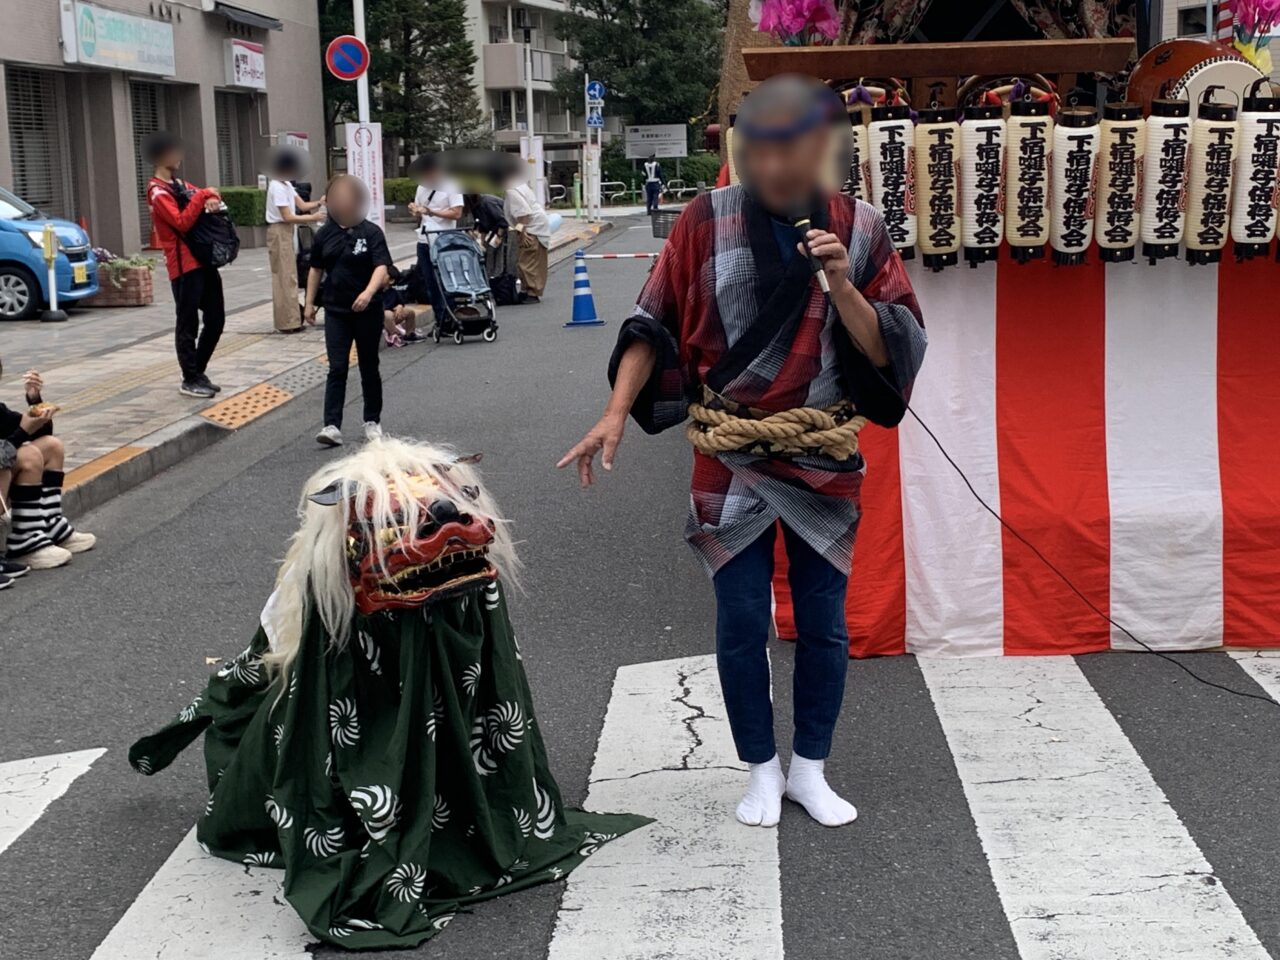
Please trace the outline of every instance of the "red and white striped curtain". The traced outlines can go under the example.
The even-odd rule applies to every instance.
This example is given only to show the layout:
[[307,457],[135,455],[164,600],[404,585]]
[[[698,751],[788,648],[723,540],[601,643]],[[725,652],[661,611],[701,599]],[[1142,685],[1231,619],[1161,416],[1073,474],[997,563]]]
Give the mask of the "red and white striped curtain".
[[1235,22],[1234,11],[1234,0],[1221,0],[1217,5],[1217,11],[1215,33],[1217,39],[1224,43],[1231,43],[1233,39]]
[[[1182,261],[1055,268],[1046,261],[931,274],[911,266],[931,343],[911,400],[984,498],[1064,572],[1092,603],[1153,647],[1168,650],[1280,644],[1280,342],[1276,337],[1278,265],[1270,257],[1237,264],[1228,250],[1217,267],[1191,267]],[[907,653],[937,656],[1074,653],[1133,647],[974,500],[919,426],[908,417],[896,431],[868,427],[861,436],[868,466],[848,604],[851,652],[857,656]],[[779,635],[794,633],[783,562],[774,586]]]

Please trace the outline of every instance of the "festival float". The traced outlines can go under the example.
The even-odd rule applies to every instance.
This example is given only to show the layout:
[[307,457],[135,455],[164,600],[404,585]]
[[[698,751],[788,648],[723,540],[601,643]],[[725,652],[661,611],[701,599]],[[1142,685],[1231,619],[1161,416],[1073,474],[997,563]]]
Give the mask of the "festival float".
[[[741,50],[750,80],[797,72],[825,80],[844,97],[854,135],[854,162],[842,177],[844,190],[880,209],[912,276],[931,343],[911,400],[913,412],[895,431],[869,425],[859,437],[868,464],[847,612],[852,655],[962,656],[1280,645],[1280,264],[1276,244],[1280,91],[1270,80],[1266,40],[1278,11],[1266,0],[1236,0],[1219,39],[1173,39],[1140,52],[1131,36],[1091,36],[1008,42],[834,44],[835,34],[819,29],[800,42],[802,5],[781,45]],[[779,636],[795,635],[782,549],[774,589]],[[972,494],[923,426],[940,440],[972,483]],[[1081,89],[1096,74],[1099,92]]]

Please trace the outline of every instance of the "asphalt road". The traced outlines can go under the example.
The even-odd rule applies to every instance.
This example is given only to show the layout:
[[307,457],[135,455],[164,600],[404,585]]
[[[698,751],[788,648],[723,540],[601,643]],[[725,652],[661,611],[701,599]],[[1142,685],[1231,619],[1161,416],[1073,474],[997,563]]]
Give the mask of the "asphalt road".
[[[0,761],[100,746],[108,753],[0,857],[0,957],[27,960],[86,960],[199,815],[206,796],[200,750],[192,749],[160,777],[139,778],[124,761],[131,740],[161,725],[204,684],[206,657],[234,655],[249,639],[293,522],[301,483],[329,455],[311,439],[319,423],[320,391],[314,391],[80,520],[100,545],[64,570],[31,576],[0,599]],[[527,572],[513,610],[552,762],[567,801],[581,802],[615,671],[621,665],[712,652],[710,587],[682,541],[690,454],[678,430],[654,439],[630,428],[615,471],[587,493],[552,465],[595,418],[607,393],[603,370],[618,328],[648,268],[642,259],[591,263],[595,300],[606,326],[568,330],[572,262],[555,267],[544,304],[503,310],[500,339],[384,352],[387,432],[451,442],[462,450],[483,452],[486,479],[514,522]],[[787,956],[809,960],[1020,957],[922,669],[911,657],[854,662],[830,776],[863,811],[858,824],[834,832],[789,815],[780,828],[783,926]],[[1280,957],[1280,907],[1273,885],[1280,849],[1279,709],[1201,687],[1153,657],[1111,654],[1076,660],[1269,952]],[[459,959],[544,957],[562,890],[546,886],[491,902],[413,955]],[[645,221],[623,221],[595,249],[631,251],[655,248]],[[1224,655],[1202,654],[1185,658],[1208,676],[1257,692],[1255,684]],[[789,717],[790,649],[773,651],[779,716]],[[346,429],[354,440],[360,414],[354,382]]]

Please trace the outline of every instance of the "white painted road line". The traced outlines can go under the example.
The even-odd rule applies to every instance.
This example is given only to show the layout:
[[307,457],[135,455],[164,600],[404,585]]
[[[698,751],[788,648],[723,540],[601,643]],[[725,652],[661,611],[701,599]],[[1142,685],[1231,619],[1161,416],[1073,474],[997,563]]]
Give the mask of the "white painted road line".
[[77,778],[87,771],[93,762],[105,752],[103,748],[37,757],[0,763],[0,854],[37,821],[51,803],[63,794]]
[[1246,673],[1260,685],[1268,696],[1280,701],[1280,650],[1255,651],[1251,650],[1229,650],[1228,653]]
[[225,960],[239,958],[258,960],[311,960],[306,946],[315,942],[282,894],[283,870],[246,867],[203,853],[191,829],[92,955],[91,960]]
[[617,673],[593,768],[587,808],[600,811],[626,811],[655,817],[656,823],[607,845],[571,874],[549,950],[549,960],[782,960],[783,954],[780,877],[777,830],[743,827],[732,815],[745,784],[745,768],[735,756],[712,656],[702,656],[622,667]]
[[957,766],[993,878],[1023,960],[1174,960],[1268,960],[1268,955],[1116,721],[1071,657],[1012,658],[919,661]]

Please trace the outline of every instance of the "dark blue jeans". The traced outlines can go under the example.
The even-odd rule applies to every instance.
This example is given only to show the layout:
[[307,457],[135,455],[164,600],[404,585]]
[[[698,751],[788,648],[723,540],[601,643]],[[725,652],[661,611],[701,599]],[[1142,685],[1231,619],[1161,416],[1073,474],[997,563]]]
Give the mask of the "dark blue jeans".
[[[767,644],[772,618],[771,586],[776,528],[771,529],[718,571],[713,579],[717,608],[717,665],[728,716],[739,758],[746,763],[762,763],[776,755]],[[843,699],[848,659],[848,641],[845,615],[847,577],[784,525],[783,532],[789,563],[789,576],[798,635],[793,679],[794,753],[809,759],[825,759],[830,751],[832,736]]]
[[427,294],[429,303],[433,311],[433,318],[436,324],[442,324],[445,311],[442,292],[437,281],[431,262],[430,247],[428,243],[419,242],[417,246],[417,268]]
[[660,198],[660,184],[655,181],[646,181],[644,187],[646,202],[646,212],[651,213],[658,210]]

